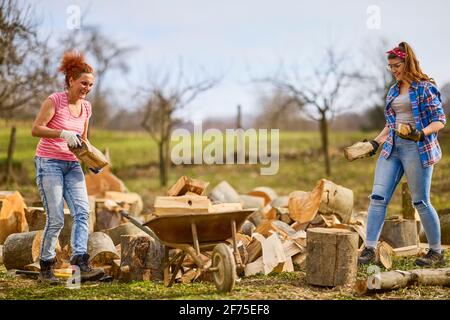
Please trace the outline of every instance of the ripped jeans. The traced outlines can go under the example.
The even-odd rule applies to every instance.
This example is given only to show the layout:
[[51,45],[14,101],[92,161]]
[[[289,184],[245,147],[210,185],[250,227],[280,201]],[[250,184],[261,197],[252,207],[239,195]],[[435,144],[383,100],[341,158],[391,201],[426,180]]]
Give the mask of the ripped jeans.
[[430,190],[433,170],[433,166],[425,168],[422,167],[417,143],[410,140],[403,139],[395,135],[392,152],[388,159],[380,156],[377,162],[372,193],[370,197],[370,203],[368,211],[368,215],[366,239],[366,246],[376,248],[386,215],[387,206],[390,201],[396,187],[405,173],[408,185],[412,195],[413,204],[419,214],[430,248],[439,252],[441,251],[441,235],[439,218],[430,201]]

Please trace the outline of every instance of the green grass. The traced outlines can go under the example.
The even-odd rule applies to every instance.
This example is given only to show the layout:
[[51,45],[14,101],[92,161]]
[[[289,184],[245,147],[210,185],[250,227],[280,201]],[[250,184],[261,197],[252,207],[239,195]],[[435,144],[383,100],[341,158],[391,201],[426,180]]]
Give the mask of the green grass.
[[[332,288],[314,286],[307,284],[305,270],[275,274],[266,276],[262,275],[241,278],[236,284],[234,290],[230,293],[219,293],[212,282],[196,282],[185,284],[176,283],[170,288],[164,287],[163,284],[146,281],[137,281],[129,283],[121,283],[115,280],[111,283],[88,283],[82,284],[80,289],[68,289],[64,285],[56,286],[45,285],[31,279],[10,275],[2,265],[0,271],[0,299],[19,299],[23,300],[38,299],[80,300],[89,299],[113,300],[118,299],[124,300],[179,299],[185,300],[198,299],[217,300],[226,299],[249,300],[259,299],[263,300],[267,299],[298,300],[325,299],[342,300],[365,299],[449,299],[450,289],[445,287],[414,286],[393,291],[370,294],[362,296],[356,295],[351,286],[344,286]],[[393,257],[393,269],[410,270],[415,268],[414,263],[414,257],[407,257],[397,258]],[[358,278],[367,277],[367,267],[360,267],[358,271]],[[450,253],[446,253],[446,261],[450,263]],[[382,267],[380,271],[387,271]]]

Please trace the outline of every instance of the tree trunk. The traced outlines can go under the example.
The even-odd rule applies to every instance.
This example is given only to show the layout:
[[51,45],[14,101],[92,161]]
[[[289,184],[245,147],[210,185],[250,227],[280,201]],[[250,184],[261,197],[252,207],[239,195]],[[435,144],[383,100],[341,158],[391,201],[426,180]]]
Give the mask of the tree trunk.
[[349,230],[328,228],[310,228],[307,232],[307,250],[308,254],[306,260],[306,277],[309,284],[324,286],[333,286],[350,284],[354,282],[356,278],[357,266],[358,244],[358,234]]
[[329,151],[328,130],[328,121],[325,113],[321,113],[320,126],[320,131],[322,143],[322,149],[324,157],[325,166],[325,170],[326,176],[330,176],[331,174],[331,169]]
[[386,241],[390,246],[394,248],[405,247],[413,245],[418,245],[419,240],[418,237],[417,224],[415,220],[385,220],[382,231],[380,236],[380,240]]
[[121,262],[120,266],[121,270],[128,268],[130,273],[126,275],[128,279],[121,279],[124,280],[163,280],[163,269],[164,247],[157,241],[147,235],[145,236],[139,236],[123,235],[121,238]]
[[11,129],[10,138],[8,149],[6,164],[6,170],[5,181],[7,186],[9,186],[13,181],[14,183],[13,170],[13,156],[15,148],[16,140],[16,128],[14,125]]
[[165,155],[165,144],[163,141],[159,141],[161,142],[158,142],[159,162],[159,170],[160,176],[159,174],[160,182],[160,186],[165,186],[167,185],[166,166],[165,160],[166,162]]

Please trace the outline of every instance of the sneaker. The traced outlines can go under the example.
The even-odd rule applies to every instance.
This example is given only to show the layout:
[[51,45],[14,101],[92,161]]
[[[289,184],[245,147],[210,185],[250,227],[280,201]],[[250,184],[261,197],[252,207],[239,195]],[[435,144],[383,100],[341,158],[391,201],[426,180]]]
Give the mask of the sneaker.
[[55,285],[59,284],[59,280],[55,277],[53,269],[54,265],[56,262],[55,258],[51,260],[46,261],[44,260],[40,260],[40,272],[38,278],[39,282],[47,283],[51,285]]
[[431,249],[428,250],[428,251],[423,257],[416,259],[415,264],[422,267],[444,267],[446,264],[445,258],[443,253],[438,253],[438,252]]
[[70,261],[71,265],[75,265],[79,267],[81,275],[81,280],[82,282],[87,281],[96,281],[101,279],[105,274],[104,270],[101,268],[92,268],[89,263],[89,255],[87,254],[84,254],[80,255],[74,255]]
[[376,253],[375,254],[375,249],[370,247],[365,247],[361,253],[360,257],[358,259],[358,264],[362,265],[363,264],[371,264],[375,263]]

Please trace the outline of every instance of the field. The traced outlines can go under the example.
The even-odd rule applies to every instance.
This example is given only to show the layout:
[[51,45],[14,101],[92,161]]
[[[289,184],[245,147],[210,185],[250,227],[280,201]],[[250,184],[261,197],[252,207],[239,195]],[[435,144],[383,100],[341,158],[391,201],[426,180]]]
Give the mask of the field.
[[[187,285],[177,285],[172,289],[165,288],[160,284],[140,282],[129,284],[114,284],[86,285],[80,290],[68,290],[63,287],[51,288],[38,284],[34,280],[14,279],[4,268],[0,270],[0,299],[201,299],[418,299],[449,299],[450,289],[418,287],[393,292],[362,297],[355,296],[349,288],[324,289],[308,286],[305,281],[304,271],[300,270],[293,273],[287,273],[271,276],[259,276],[241,279],[233,293],[229,295],[217,294],[212,284],[206,283],[195,283]],[[318,133],[312,132],[302,133],[280,132],[280,150],[281,156],[278,174],[271,176],[260,176],[258,165],[193,165],[173,166],[170,171],[169,186],[177,180],[181,175],[185,175],[209,181],[211,187],[226,179],[238,192],[245,193],[259,186],[270,186],[280,195],[286,195],[295,190],[311,191],[319,179],[325,178],[323,160],[320,154],[320,142]],[[101,149],[108,146],[110,152],[113,172],[124,181],[130,191],[139,193],[143,198],[146,211],[151,211],[154,197],[165,193],[167,187],[159,187],[157,161],[157,149],[148,134],[139,132],[113,132],[94,130],[91,133],[91,142]],[[376,158],[363,159],[349,163],[343,157],[342,149],[356,141],[374,137],[377,133],[351,132],[330,132],[332,163],[332,174],[327,178],[354,191],[354,208],[358,211],[366,211],[372,186]],[[33,155],[38,139],[30,136],[30,125],[20,124],[18,128],[14,167],[17,183],[9,188],[19,190],[28,201],[38,200],[37,192],[34,181]],[[431,200],[437,210],[450,207],[450,134],[441,134],[440,139],[444,157],[435,168],[431,194]],[[4,170],[9,130],[6,125],[0,128],[0,170]],[[400,191],[398,187],[388,210],[388,215],[397,215],[400,209]],[[393,268],[412,269],[412,259],[397,259]],[[0,186],[4,190],[7,186]],[[447,253],[447,262],[450,257]]]

